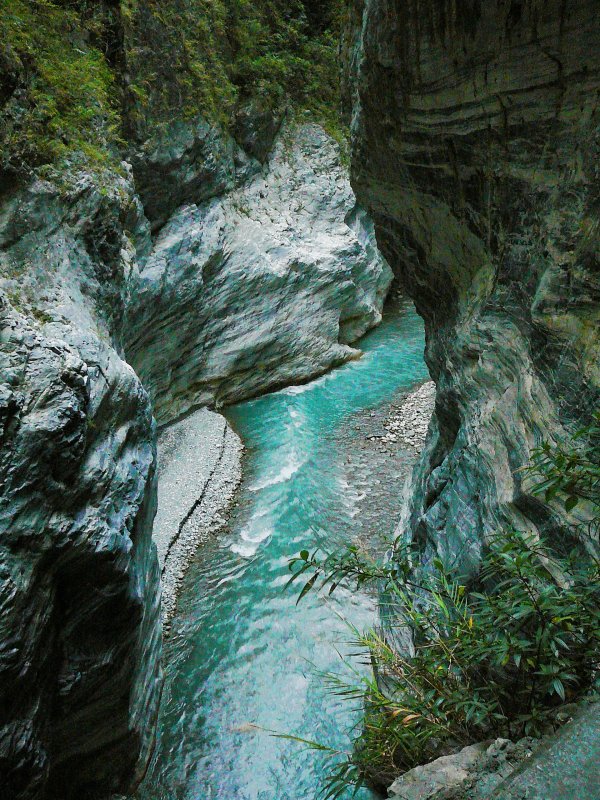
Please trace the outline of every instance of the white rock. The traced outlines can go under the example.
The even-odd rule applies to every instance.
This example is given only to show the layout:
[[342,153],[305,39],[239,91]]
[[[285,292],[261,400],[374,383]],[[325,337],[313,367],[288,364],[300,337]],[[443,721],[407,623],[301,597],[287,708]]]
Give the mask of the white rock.
[[405,800],[435,800],[439,793],[451,789],[459,789],[471,776],[474,770],[483,759],[490,742],[477,744],[466,747],[457,754],[441,757],[432,762],[415,768],[407,772],[396,780],[388,790],[389,797]]
[[393,275],[377,250],[371,221],[356,204],[336,143],[317,125],[306,125],[283,132],[265,169],[242,187],[225,196],[179,209],[160,232],[153,250],[132,289],[126,350],[129,358],[153,400],[156,417],[161,423],[176,417],[194,405],[217,405],[242,399],[278,386],[308,379],[360,353],[348,345],[381,320],[382,305]]

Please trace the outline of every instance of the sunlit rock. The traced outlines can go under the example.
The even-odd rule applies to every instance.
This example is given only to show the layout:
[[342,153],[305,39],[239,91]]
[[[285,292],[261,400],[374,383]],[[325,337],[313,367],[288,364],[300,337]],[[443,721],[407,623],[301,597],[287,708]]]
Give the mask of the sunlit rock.
[[348,345],[380,320],[383,302],[391,280],[391,270],[377,252],[372,225],[365,213],[357,207],[337,145],[319,126],[307,125],[283,132],[264,170],[241,189],[220,198],[180,209],[160,231],[153,250],[132,289],[126,340],[126,354],[152,397],[157,418],[161,423],[196,405],[229,403],[292,382],[302,382],[359,354]]

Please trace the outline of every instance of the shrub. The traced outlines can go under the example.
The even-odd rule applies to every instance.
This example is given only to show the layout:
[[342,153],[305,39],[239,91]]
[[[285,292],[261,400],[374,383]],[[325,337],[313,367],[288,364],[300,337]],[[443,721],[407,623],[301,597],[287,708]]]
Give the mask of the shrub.
[[[600,564],[593,541],[577,545],[569,555],[558,557],[531,535],[510,531],[494,538],[483,558],[477,586],[468,586],[438,560],[415,571],[409,548],[397,549],[391,562],[385,564],[366,560],[354,546],[341,555],[323,558],[304,550],[290,562],[291,583],[303,575],[310,576],[299,595],[299,600],[314,587],[335,589],[340,582],[352,581],[359,585],[378,581],[397,621],[386,637],[377,631],[353,632],[355,640],[375,667],[375,674],[364,677],[353,669],[353,682],[335,674],[324,677],[331,690],[347,698],[365,703],[364,726],[348,755],[330,751],[334,764],[324,791],[327,798],[339,797],[349,785],[359,786],[365,780],[386,787],[398,774],[454,748],[495,736],[514,738],[542,735],[551,725],[558,705],[581,698],[597,680],[600,668]],[[591,426],[577,435],[574,449],[545,445],[534,452],[530,471],[542,478],[537,489],[551,499],[560,494],[568,510],[584,499],[597,509],[600,502],[598,471],[600,417],[597,413]]]
[[7,85],[7,96],[0,106],[0,166],[17,172],[30,171],[39,165],[73,157],[104,164],[110,157],[111,151],[118,137],[119,119],[112,73],[101,51],[87,43],[98,19],[88,18],[86,28],[77,12],[51,0],[0,0],[0,38],[1,44],[0,77]]
[[0,0],[0,168],[20,173],[62,161],[118,165],[121,139],[144,139],[152,128],[176,118],[190,119],[202,115],[211,122],[228,126],[240,105],[250,100],[267,108],[289,106],[294,110],[307,110],[339,139],[343,136],[339,113],[338,47],[342,0],[255,0],[111,0],[103,4],[82,0]]
[[264,109],[288,105],[294,110],[308,110],[334,133],[340,132],[338,50],[340,35],[342,0],[324,0],[319,5],[305,0],[174,0],[169,2],[126,0],[123,15],[129,66],[132,72],[131,97],[135,127],[144,127],[170,119],[174,114],[188,118],[202,114],[209,120],[228,125],[239,106],[251,100]]

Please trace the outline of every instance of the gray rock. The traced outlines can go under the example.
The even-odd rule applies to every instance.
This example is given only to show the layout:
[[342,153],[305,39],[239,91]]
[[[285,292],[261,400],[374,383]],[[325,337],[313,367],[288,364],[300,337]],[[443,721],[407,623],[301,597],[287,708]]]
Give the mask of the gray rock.
[[495,789],[517,770],[520,764],[528,763],[534,751],[540,744],[537,740],[527,738],[515,743],[509,740],[498,738],[490,743],[489,741],[467,746],[457,753],[441,757],[425,765],[416,767],[398,778],[389,789],[389,796],[409,800],[486,800],[491,797]]
[[489,797],[495,800],[597,800],[600,795],[600,703],[595,703],[586,708],[582,708],[573,720],[560,729],[556,735],[549,738],[533,756],[501,784]]
[[127,180],[114,175],[111,189],[102,191],[85,175],[62,194],[49,183],[39,182],[6,200],[0,216],[0,608],[0,781],[3,797],[17,798],[101,796],[112,790],[124,790],[141,775],[150,750],[160,688],[159,573],[151,532],[156,503],[155,474],[155,432],[148,397],[135,373],[118,355],[127,277],[137,253],[132,236],[145,230]]
[[440,797],[441,793],[458,790],[462,787],[485,756],[487,748],[487,743],[478,743],[464,748],[456,754],[441,757],[427,764],[413,768],[397,779],[389,789],[388,796],[407,800],[435,800]]
[[158,230],[178,207],[186,203],[199,203],[231,190],[259,169],[259,164],[246,154],[225,131],[199,118],[191,121],[177,119],[160,129],[131,156],[137,189],[153,230]]
[[531,493],[531,479],[519,471],[541,439],[569,441],[574,431],[587,423],[600,399],[600,289],[597,187],[598,142],[594,100],[600,85],[600,20],[594,0],[565,4],[555,0],[544,4],[426,3],[417,15],[409,4],[369,0],[350,5],[354,23],[346,37],[346,93],[353,105],[352,183],[358,198],[373,216],[381,249],[426,322],[426,358],[437,387],[436,412],[422,460],[415,474],[406,536],[421,544],[425,561],[435,554],[469,574],[476,572],[485,542],[504,527],[545,534],[552,542],[572,535],[571,523],[589,520],[591,509],[583,504],[567,516],[559,497],[548,506]]
[[283,131],[267,166],[250,183],[220,199],[181,208],[162,229],[151,254],[131,291],[126,353],[152,398],[157,419],[162,423],[194,406],[230,403],[290,383],[306,380],[360,353],[347,345],[381,320],[381,308],[391,280],[390,270],[377,253],[372,225],[362,210],[357,208],[336,144],[316,125]]

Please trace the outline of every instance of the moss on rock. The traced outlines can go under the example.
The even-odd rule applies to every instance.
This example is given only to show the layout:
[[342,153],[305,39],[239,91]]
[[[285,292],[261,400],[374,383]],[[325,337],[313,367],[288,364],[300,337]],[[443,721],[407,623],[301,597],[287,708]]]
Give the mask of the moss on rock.
[[125,142],[142,140],[164,123],[200,117],[235,131],[237,114],[250,104],[262,114],[287,106],[307,111],[340,139],[338,88],[338,38],[342,1],[335,0],[125,0],[0,0],[0,169],[15,173],[29,173],[46,164],[97,165],[118,163]]

